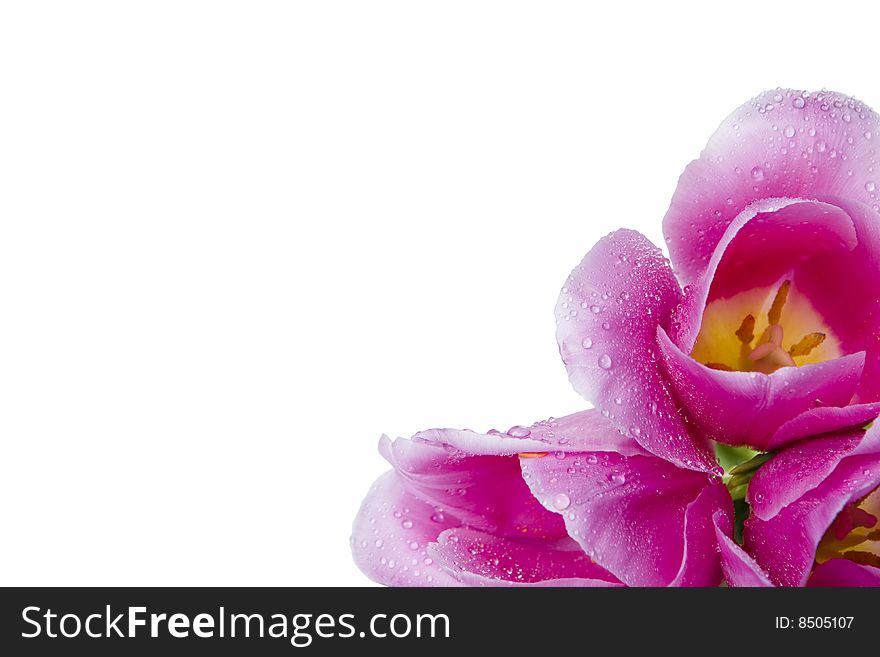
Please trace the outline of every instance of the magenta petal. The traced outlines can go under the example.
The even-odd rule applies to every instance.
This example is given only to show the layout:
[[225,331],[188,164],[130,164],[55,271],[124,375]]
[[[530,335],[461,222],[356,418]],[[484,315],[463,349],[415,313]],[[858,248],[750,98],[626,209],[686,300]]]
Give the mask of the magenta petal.
[[726,119],[712,137],[700,157],[689,165],[681,177],[663,224],[664,232],[675,270],[686,284],[693,283],[703,271],[729,223],[744,209],[756,200],[771,198],[815,198],[822,195],[837,195],[854,199],[870,205],[876,204],[880,181],[873,169],[878,120],[873,111],[854,99],[834,92],[811,93],[789,90],[768,91],[748,102]]
[[793,418],[815,407],[817,399],[825,406],[843,406],[849,402],[858,384],[864,362],[864,353],[853,354],[825,362],[797,367],[784,367],[769,375],[756,372],[730,372],[714,370],[697,362],[680,350],[662,330],[658,338],[663,361],[676,394],[688,410],[695,425],[718,441],[765,450],[777,429]]
[[[470,455],[442,444],[402,439],[391,441],[384,437],[379,449],[404,480],[408,490],[446,515],[456,516],[463,524],[495,534],[521,536],[525,533],[537,537],[564,537],[566,532],[558,517],[548,512],[535,500],[521,476],[517,458],[512,456]],[[500,446],[503,440],[497,437],[496,442]],[[495,437],[487,436],[487,442]]]
[[453,517],[438,516],[435,509],[410,493],[396,472],[386,473],[377,480],[366,497],[354,522],[351,539],[352,552],[357,566],[374,581],[391,586],[453,586],[461,584],[445,569],[440,567],[426,552],[428,543],[433,542],[442,531],[459,523]]
[[833,559],[823,563],[816,567],[809,579],[808,586],[813,587],[880,587],[880,569],[871,566],[858,564],[846,559]]
[[669,585],[710,586],[719,583],[721,574],[712,522],[712,515],[719,511],[730,518],[732,509],[729,494],[718,478],[691,470],[683,470],[664,460],[651,456],[626,457],[611,453],[566,454],[563,458],[521,459],[523,475],[537,498],[549,509],[562,515],[569,533],[595,562],[630,586],[664,586]]
[[620,230],[600,240],[572,273],[562,291],[557,308],[557,341],[574,388],[607,416],[618,429],[629,434],[648,451],[684,467],[714,472],[719,471],[705,440],[690,435],[663,380],[659,367],[656,340],[657,327],[667,325],[673,308],[680,302],[681,292],[667,261],[656,247],[636,231]]
[[876,419],[880,413],[880,401],[868,404],[857,404],[844,407],[820,407],[806,411],[781,426],[773,435],[767,443],[766,448],[771,451],[777,451],[782,448],[801,439],[850,428],[861,428]]
[[873,428],[865,432],[853,431],[823,436],[801,441],[784,450],[767,462],[756,472],[749,485],[749,501],[753,515],[763,520],[769,520],[827,479],[846,457],[857,455],[880,455],[880,428]]
[[722,235],[699,277],[689,286],[682,305],[675,310],[671,335],[676,344],[689,353],[695,344],[706,305],[713,300],[731,297],[740,292],[775,285],[784,276],[788,276],[824,254],[833,253],[837,258],[847,257],[857,244],[857,236],[852,218],[836,204],[795,198],[791,199],[769,199],[754,203],[734,218]]
[[[872,428],[862,435],[829,436],[799,443],[776,456],[759,469],[749,486],[749,500],[754,514],[745,522],[744,547],[778,586],[805,586],[814,562],[817,547],[824,534],[845,506],[867,495],[880,485],[880,428]],[[780,508],[780,500],[786,502]]]
[[456,578],[464,584],[470,586],[570,586],[605,587],[622,585],[618,580],[592,562],[575,542],[568,538],[552,542],[529,539],[516,539],[504,538],[469,529],[451,529],[442,533],[435,544],[430,547],[430,554]]
[[558,451],[571,452],[594,451],[613,451],[625,455],[648,454],[631,436],[622,435],[598,410],[590,409],[559,418],[543,420],[526,427],[518,426],[511,428],[508,434],[481,434],[468,430],[446,429],[435,429],[419,432],[414,439],[444,444],[467,454],[476,455],[500,455],[527,452],[541,452]]
[[[715,530],[720,552],[722,569],[727,584],[732,587],[773,587],[772,583],[754,560],[738,545],[732,539],[729,534],[730,530],[724,527],[725,518],[721,516],[716,519]],[[728,518],[725,524],[729,524]]]
[[865,370],[855,400],[862,402],[880,401],[880,217],[874,208],[880,207],[873,200],[873,208],[852,199],[831,197],[822,199],[838,206],[847,213],[854,225],[858,243],[850,253],[827,253],[816,257],[799,267],[793,280],[793,285],[809,298],[816,311],[823,317],[836,336],[844,353],[866,352]]

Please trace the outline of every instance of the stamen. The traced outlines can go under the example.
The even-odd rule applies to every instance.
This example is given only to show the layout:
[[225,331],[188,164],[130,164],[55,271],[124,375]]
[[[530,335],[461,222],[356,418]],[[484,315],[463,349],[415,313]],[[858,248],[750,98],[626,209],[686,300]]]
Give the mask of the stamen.
[[542,458],[547,456],[548,452],[522,452],[517,455],[521,458]]
[[814,332],[807,335],[789,349],[789,352],[792,357],[797,357],[809,355],[813,349],[819,346],[826,339],[826,334],[819,332]]
[[747,345],[751,343],[754,338],[755,318],[752,314],[748,314],[743,320],[739,328],[735,333],[737,337],[742,343]]
[[856,550],[845,551],[841,556],[844,558],[859,564],[869,566],[880,567],[880,556],[868,552]]
[[782,311],[787,299],[791,284],[787,279],[779,288],[769,311],[768,316],[769,324],[779,324]]

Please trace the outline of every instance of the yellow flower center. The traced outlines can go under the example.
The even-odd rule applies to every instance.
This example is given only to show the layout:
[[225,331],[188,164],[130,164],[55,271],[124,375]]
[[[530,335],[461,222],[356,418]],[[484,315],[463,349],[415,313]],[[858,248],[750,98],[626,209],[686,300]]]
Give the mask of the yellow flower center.
[[783,367],[821,362],[841,356],[839,344],[820,316],[804,296],[793,293],[791,282],[787,279],[776,288],[771,287],[743,292],[729,298],[715,300],[706,305],[701,326],[691,357],[711,368],[726,371],[754,371],[769,374]]
[[865,498],[845,508],[826,532],[817,549],[816,560],[818,564],[834,558],[844,558],[865,565],[880,567],[880,525],[877,520],[880,516],[880,487]]

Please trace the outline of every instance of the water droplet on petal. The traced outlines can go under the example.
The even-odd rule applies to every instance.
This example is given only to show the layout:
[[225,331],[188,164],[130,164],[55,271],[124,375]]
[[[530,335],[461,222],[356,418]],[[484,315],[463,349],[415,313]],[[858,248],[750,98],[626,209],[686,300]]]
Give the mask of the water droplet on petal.
[[413,521],[408,519],[401,521],[401,527],[405,529],[411,529],[413,526]]
[[570,499],[568,495],[564,493],[559,493],[553,498],[552,503],[554,507],[558,510],[562,511],[569,507],[570,503]]
[[528,437],[531,433],[530,429],[520,426],[515,426],[510,428],[507,432],[508,436],[519,438],[523,438]]
[[786,138],[792,138],[795,134],[795,128],[792,126],[788,126],[784,129],[783,133]]
[[764,179],[764,171],[761,166],[756,166],[751,169],[751,176],[754,180],[759,181]]
[[589,338],[584,338],[581,343],[582,347],[585,349],[590,349],[593,345],[593,341]]
[[607,354],[603,354],[598,360],[598,364],[602,369],[609,370],[612,366],[612,361],[611,357]]

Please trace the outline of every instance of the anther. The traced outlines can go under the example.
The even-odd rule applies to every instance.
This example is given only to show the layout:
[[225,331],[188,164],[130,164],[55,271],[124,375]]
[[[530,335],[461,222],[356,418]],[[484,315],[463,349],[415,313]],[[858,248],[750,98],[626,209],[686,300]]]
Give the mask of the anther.
[[749,313],[742,321],[740,326],[735,333],[737,337],[742,343],[747,345],[751,343],[754,338],[755,317]]
[[796,357],[809,355],[815,348],[822,344],[826,337],[824,333],[818,332],[814,332],[807,335],[789,349],[789,352],[792,357]]
[[768,320],[770,325],[779,324],[782,311],[787,299],[791,284],[791,282],[787,280],[782,284],[777,292],[768,314]]

